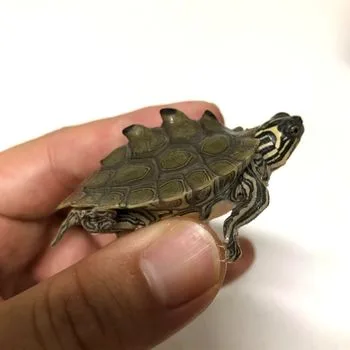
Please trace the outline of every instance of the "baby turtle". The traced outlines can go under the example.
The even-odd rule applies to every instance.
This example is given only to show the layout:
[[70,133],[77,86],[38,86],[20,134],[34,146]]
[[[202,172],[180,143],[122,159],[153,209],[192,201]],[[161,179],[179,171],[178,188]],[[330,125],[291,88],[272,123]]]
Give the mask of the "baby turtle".
[[60,204],[58,209],[71,208],[52,244],[57,243],[71,226],[82,226],[88,233],[116,233],[117,236],[173,216],[198,215],[200,220],[207,221],[230,210],[232,212],[225,221],[223,227],[227,261],[235,261],[242,255],[238,239],[238,229],[258,216],[269,204],[268,182],[273,171],[284,165],[298,144],[304,131],[302,119],[298,116],[292,116],[286,113],[279,113],[260,126],[246,129],[240,127],[230,130],[218,121],[213,113],[207,109],[199,121],[192,120],[179,110],[164,107],[160,112],[163,121],[161,127],[147,128],[141,125],[132,125],[124,129],[123,133],[129,140],[127,145],[117,148],[101,161],[101,169],[84,181],[80,187]]

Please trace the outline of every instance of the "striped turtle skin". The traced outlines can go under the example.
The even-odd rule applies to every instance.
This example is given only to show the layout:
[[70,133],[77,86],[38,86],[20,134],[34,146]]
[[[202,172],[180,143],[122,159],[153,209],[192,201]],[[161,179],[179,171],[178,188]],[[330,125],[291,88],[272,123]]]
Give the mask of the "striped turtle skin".
[[170,217],[192,215],[205,222],[230,210],[231,213],[224,223],[224,232],[227,262],[236,261],[241,255],[238,237],[238,228],[256,218],[269,205],[268,184],[271,173],[285,163],[298,144],[304,131],[302,119],[298,116],[291,116],[286,113],[279,113],[260,126],[248,129],[240,127],[231,130],[220,123],[212,112],[207,110],[197,122],[189,118],[181,111],[171,108],[164,108],[159,110],[163,121],[160,127],[148,128],[141,125],[131,125],[123,130],[123,134],[128,138],[128,144],[114,150],[101,161],[101,167],[89,177],[69,196],[58,206],[58,210],[69,208],[69,212],[51,245],[56,244],[71,226],[82,226],[88,233],[114,233],[118,236]]

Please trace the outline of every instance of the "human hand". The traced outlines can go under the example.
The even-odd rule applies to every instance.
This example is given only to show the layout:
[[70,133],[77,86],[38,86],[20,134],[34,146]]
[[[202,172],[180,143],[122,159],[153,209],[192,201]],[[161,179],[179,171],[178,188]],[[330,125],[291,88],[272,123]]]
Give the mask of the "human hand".
[[[72,228],[58,245],[51,249],[49,244],[63,219],[54,209],[86,176],[99,167],[99,161],[112,150],[126,141],[120,130],[131,124],[143,124],[151,128],[161,123],[158,106],[143,109],[115,118],[111,118],[62,129],[0,153],[0,349],[140,349],[149,348],[161,342],[196,316],[213,300],[221,286],[242,274],[251,264],[253,257],[252,246],[241,238],[243,257],[237,263],[227,266],[221,262],[222,257],[208,226],[184,219],[171,219],[136,231],[115,240],[115,235],[103,235],[91,236],[79,228]],[[205,109],[209,109],[223,121],[221,114],[215,105],[202,102],[184,102],[171,105],[195,119],[199,119]]]

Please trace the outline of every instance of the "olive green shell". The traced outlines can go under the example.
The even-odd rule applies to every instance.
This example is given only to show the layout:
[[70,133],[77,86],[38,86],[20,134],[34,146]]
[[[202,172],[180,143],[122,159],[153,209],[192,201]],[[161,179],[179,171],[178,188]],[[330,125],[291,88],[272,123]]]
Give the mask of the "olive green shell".
[[250,161],[258,146],[258,141],[251,137],[237,136],[238,134],[223,126],[210,111],[206,111],[199,121],[192,120],[180,111],[169,108],[159,110],[163,121],[161,127],[147,128],[141,125],[132,125],[124,129],[123,134],[130,140],[127,145],[117,148],[101,161],[101,168],[84,181],[79,188],[59,205],[58,209],[66,207],[85,208],[97,207],[103,209],[121,208],[125,209],[138,208],[159,209],[176,208],[197,205],[211,196],[214,192],[220,192],[239,176]]

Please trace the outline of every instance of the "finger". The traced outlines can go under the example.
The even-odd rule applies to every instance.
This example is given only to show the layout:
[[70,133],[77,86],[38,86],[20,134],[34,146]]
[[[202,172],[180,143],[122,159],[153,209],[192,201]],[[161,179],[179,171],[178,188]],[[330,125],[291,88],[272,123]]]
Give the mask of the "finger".
[[150,348],[164,339],[187,323],[210,303],[218,292],[224,278],[225,266],[221,261],[222,257],[214,239],[206,226],[188,220],[172,219],[135,232],[107,246],[49,280],[7,301],[0,304],[0,349],[20,348],[33,349],[41,348],[58,349],[62,348],[69,349],[81,348],[88,349],[137,349]]
[[[48,278],[67,268],[80,260],[87,255],[95,252],[102,247],[110,243],[116,239],[114,234],[106,234],[93,236],[89,236],[84,232],[78,228],[72,228],[72,232],[58,245],[53,250],[50,246],[41,257],[40,260],[33,270],[33,275],[36,280],[40,281]],[[240,240],[240,244],[242,251],[242,257],[233,263],[228,264],[225,276],[224,285],[229,284],[240,277],[242,275],[250,268],[254,261],[255,257],[254,247],[248,239],[241,237]],[[53,233],[57,233],[57,227]]]
[[[59,202],[65,198],[77,184],[81,182],[86,176],[99,167],[99,161],[114,149],[127,141],[122,133],[122,129],[132,124],[142,124],[149,127],[160,125],[161,121],[159,110],[162,106],[155,106],[138,110],[121,116],[117,118],[110,118],[97,121],[56,131],[40,138],[15,147],[0,154],[0,212],[4,215],[19,218],[35,218],[44,216],[53,212]],[[222,122],[222,117],[216,105],[204,102],[182,102],[168,105],[181,110],[194,119],[198,119],[206,109],[210,109]]]

